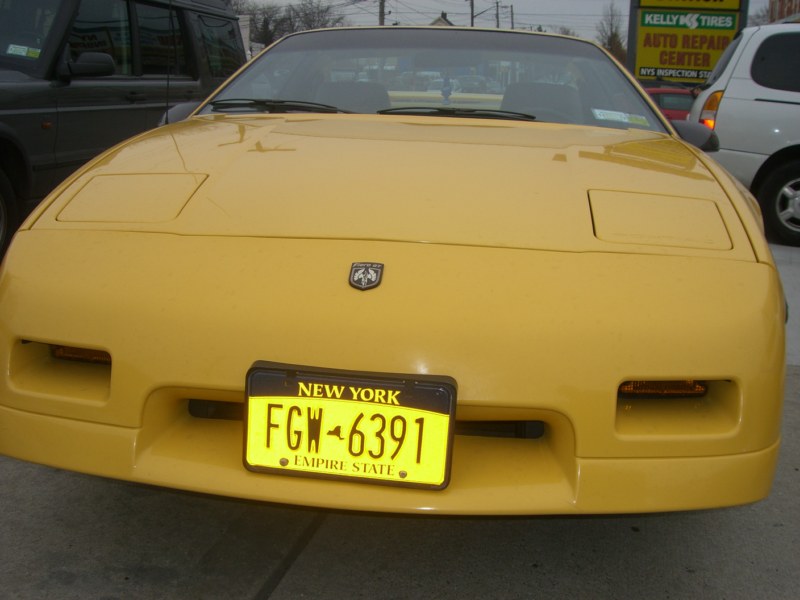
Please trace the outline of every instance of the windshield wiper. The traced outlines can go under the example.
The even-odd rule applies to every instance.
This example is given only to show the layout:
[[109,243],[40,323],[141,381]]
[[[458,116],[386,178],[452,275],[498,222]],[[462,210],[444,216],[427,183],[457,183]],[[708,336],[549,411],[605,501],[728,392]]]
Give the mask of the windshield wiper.
[[537,118],[533,115],[512,111],[503,110],[481,109],[450,107],[413,106],[411,107],[401,107],[378,110],[377,114],[393,114],[424,115],[482,118],[533,121]]
[[296,100],[262,99],[233,98],[210,101],[209,105],[216,111],[223,111],[243,109],[251,109],[257,111],[273,113],[303,112],[326,113],[350,113],[351,111],[344,110],[331,105],[313,102]]

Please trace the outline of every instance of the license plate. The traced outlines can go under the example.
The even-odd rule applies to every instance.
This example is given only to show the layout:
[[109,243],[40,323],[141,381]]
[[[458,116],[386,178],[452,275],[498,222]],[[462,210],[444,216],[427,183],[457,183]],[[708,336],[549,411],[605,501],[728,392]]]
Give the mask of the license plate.
[[262,472],[350,480],[443,490],[448,485],[456,398],[456,384],[452,378],[418,375],[403,375],[355,372],[288,365],[259,361],[249,370],[246,383],[246,417],[244,462],[246,469]]

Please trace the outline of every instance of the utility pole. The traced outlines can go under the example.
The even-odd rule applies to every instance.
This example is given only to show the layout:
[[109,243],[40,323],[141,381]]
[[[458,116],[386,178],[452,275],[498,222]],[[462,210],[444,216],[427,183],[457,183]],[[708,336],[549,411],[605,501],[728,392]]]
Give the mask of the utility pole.
[[474,0],[469,0],[470,6],[470,27],[474,27],[475,16],[474,5]]
[[499,8],[500,10],[500,4],[499,0],[496,0],[496,28],[499,29],[500,27],[500,13]]
[[385,1],[387,0],[379,0],[379,21],[378,25],[380,26],[384,26],[385,24]]

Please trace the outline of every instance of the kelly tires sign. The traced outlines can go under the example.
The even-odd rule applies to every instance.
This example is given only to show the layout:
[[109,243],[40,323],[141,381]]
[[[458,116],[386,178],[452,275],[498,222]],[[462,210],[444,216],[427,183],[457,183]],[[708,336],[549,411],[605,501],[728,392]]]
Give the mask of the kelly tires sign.
[[635,29],[633,39],[635,51],[634,75],[641,80],[663,80],[687,83],[701,83],[706,80],[714,66],[740,28],[740,0],[642,0],[630,8],[635,17],[631,22]]

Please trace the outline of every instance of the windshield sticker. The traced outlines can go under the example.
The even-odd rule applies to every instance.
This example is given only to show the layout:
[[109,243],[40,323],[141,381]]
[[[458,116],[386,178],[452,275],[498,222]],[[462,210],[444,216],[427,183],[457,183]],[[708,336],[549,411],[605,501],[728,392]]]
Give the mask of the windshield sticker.
[[626,113],[618,111],[592,108],[592,111],[596,120],[613,121],[644,126],[648,126],[648,121],[645,116]]
[[29,58],[38,58],[41,52],[41,49],[18,45],[14,44],[10,44],[7,49],[6,54],[9,56],[19,56]]

